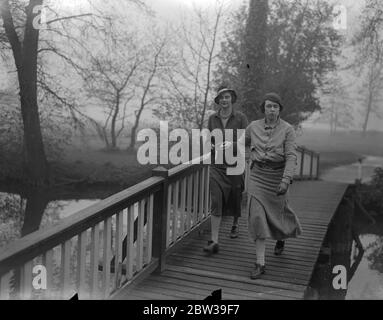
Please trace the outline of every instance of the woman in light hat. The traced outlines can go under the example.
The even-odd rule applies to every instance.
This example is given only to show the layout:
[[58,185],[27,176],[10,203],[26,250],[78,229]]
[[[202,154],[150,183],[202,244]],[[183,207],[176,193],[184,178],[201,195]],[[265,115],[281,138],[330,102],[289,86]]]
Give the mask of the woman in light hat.
[[[226,87],[221,87],[218,91],[217,95],[214,101],[219,106],[219,110],[210,116],[208,122],[208,128],[210,132],[216,129],[222,130],[223,138],[223,144],[217,145],[212,140],[212,157],[213,163],[210,168],[210,176],[209,180],[211,197],[211,239],[203,249],[206,253],[217,253],[219,249],[218,241],[218,237],[222,216],[233,216],[233,224],[230,234],[231,238],[238,238],[238,220],[241,215],[241,207],[242,193],[244,189],[244,174],[238,175],[227,175],[227,168],[230,167],[225,160],[223,164],[216,164],[214,160],[215,151],[219,149],[223,150],[228,147],[233,147],[235,157],[237,145],[237,130],[241,129],[245,130],[248,125],[247,117],[239,111],[234,110],[233,105],[237,99],[237,95],[235,91]],[[225,137],[225,129],[233,129],[232,141],[228,141]]]
[[297,159],[294,127],[279,117],[283,109],[283,105],[279,96],[275,93],[269,93],[265,97],[260,109],[265,116],[262,120],[253,121],[246,129],[246,145],[250,146],[251,167],[248,185],[248,221],[249,235],[256,245],[256,252],[257,260],[254,269],[251,273],[251,278],[256,279],[265,273],[265,239],[270,238],[278,241],[273,251],[277,255],[282,254],[285,244],[284,240],[291,237],[297,237],[302,231],[298,218],[289,205],[288,198],[288,189],[293,180]]

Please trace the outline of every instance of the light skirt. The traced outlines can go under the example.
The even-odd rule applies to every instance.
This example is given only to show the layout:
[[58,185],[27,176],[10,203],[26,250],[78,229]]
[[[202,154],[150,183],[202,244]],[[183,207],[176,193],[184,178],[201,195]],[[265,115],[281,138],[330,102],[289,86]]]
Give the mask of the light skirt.
[[290,206],[288,201],[289,195],[289,191],[286,195],[280,196],[276,195],[277,189],[282,179],[284,170],[274,170],[265,168],[261,168],[255,165],[250,174],[248,186],[248,202],[247,206],[249,235],[252,240],[265,239],[284,240],[288,238],[294,238],[298,236],[302,233],[302,228],[297,216]]

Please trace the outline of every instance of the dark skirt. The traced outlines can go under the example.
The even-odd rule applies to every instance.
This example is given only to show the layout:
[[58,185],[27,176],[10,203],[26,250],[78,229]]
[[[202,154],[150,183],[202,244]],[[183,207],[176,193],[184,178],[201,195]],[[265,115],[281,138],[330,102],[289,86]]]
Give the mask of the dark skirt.
[[230,175],[226,175],[226,167],[212,165],[210,168],[210,177],[209,181],[210,185],[211,203],[211,214],[215,216],[226,216],[241,217],[241,210],[242,194],[244,190],[244,174],[232,176]]
[[302,231],[302,229],[297,216],[291,207],[288,200],[289,193],[280,197],[276,195],[277,189],[282,179],[283,175],[284,169],[272,170],[274,169],[261,168],[255,165],[250,174],[248,188],[248,222],[250,238],[253,240],[270,238],[276,240],[282,240],[300,235]]

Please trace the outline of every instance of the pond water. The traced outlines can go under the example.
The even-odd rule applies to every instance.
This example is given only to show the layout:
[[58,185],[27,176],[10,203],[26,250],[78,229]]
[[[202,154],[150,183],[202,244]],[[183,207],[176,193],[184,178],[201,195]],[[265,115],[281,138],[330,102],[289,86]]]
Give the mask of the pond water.
[[366,234],[358,236],[359,237],[364,249],[364,253],[356,271],[349,283],[347,293],[345,299],[350,300],[360,299],[367,300],[383,300],[383,236],[371,234]]
[[[364,217],[356,216],[348,220],[347,214],[343,214],[343,218],[338,213],[328,231],[328,238],[325,242],[325,244],[331,252],[327,262],[325,255],[320,257],[316,266],[312,280],[311,285],[314,289],[314,295],[309,294],[309,299],[326,299],[357,300],[383,300],[383,219],[377,220],[377,224],[373,224]],[[359,163],[333,168],[325,172],[321,176],[322,180],[347,183],[353,184],[362,172],[362,182],[366,183],[370,181],[376,167],[383,167],[383,157],[366,156],[363,161],[362,169],[360,173]],[[345,265],[349,279],[346,290],[334,290],[332,282],[335,276],[332,272],[334,265]]]
[[51,201],[38,203],[38,199],[33,200],[36,201],[32,207],[40,209],[32,212],[28,209],[31,207],[27,202],[33,202],[29,199],[25,198],[18,194],[0,193],[0,249],[6,245],[34,231],[48,228],[65,218],[77,212],[98,202],[101,199],[80,199],[58,200]]

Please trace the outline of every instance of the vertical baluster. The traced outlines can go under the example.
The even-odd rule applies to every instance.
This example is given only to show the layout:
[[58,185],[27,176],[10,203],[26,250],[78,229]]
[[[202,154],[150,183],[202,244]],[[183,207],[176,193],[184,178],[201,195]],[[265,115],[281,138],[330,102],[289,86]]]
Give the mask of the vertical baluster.
[[28,261],[30,262],[25,263],[22,269],[22,273],[21,290],[22,288],[21,294],[21,298],[24,300],[30,300],[32,296],[32,275],[33,261]]
[[194,187],[193,196],[194,194],[193,203],[193,225],[194,227],[197,223],[198,219],[198,187],[199,177],[199,173],[197,170],[194,174]]
[[300,178],[301,162],[301,149],[299,148],[297,148],[297,164],[295,170],[294,177],[295,179],[299,179]]
[[187,210],[186,214],[187,224],[187,230],[188,232],[191,228],[192,222],[191,224],[192,214],[192,177],[194,176],[190,175],[187,178],[188,183],[187,194]]
[[311,152],[310,155],[310,159],[311,157],[310,162],[310,180],[313,179],[313,168],[314,156],[314,152]]
[[84,297],[83,296],[85,292],[85,285],[86,281],[85,277],[86,257],[87,232],[83,231],[78,236],[77,267],[77,292],[78,294],[80,299]]
[[177,240],[178,234],[178,221],[179,193],[179,181],[177,180],[175,184],[175,188],[173,190],[173,211],[172,230],[172,239],[173,243]]
[[303,181],[304,164],[305,149],[302,149],[301,154],[301,162],[300,173],[300,177]]
[[147,218],[148,216],[147,225],[147,242],[148,240],[147,247],[147,261],[148,265],[151,261],[152,259],[152,249],[153,229],[153,208],[154,196],[152,193],[149,198],[149,202],[147,210]]
[[127,249],[126,256],[126,275],[128,280],[132,278],[133,277],[133,273],[134,251],[134,246],[133,248],[134,240],[134,213],[133,206],[128,207],[127,218],[127,242],[126,251]]
[[204,215],[204,202],[205,184],[204,185],[205,177],[204,172],[204,168],[201,164],[199,172],[199,187],[200,185],[199,192],[199,221],[203,219]]
[[44,290],[44,294],[43,295],[45,299],[52,299],[53,297],[53,249],[49,250],[44,254],[43,259],[43,265],[45,266],[46,270],[46,290]]
[[205,216],[206,218],[209,214],[210,202],[209,203],[210,189],[209,180],[210,168],[209,166],[205,166],[205,173],[206,171],[205,180]]
[[116,216],[116,240],[115,259],[115,263],[114,267],[115,275],[115,287],[119,289],[122,277],[122,252],[123,230],[123,212],[119,212]]
[[105,299],[109,294],[110,292],[110,274],[111,252],[111,239],[112,231],[111,229],[112,217],[108,217],[104,222],[104,227],[103,260],[103,294]]
[[9,272],[0,277],[0,300],[9,300],[10,298],[10,284],[11,272]]
[[90,292],[91,298],[96,298],[98,294],[99,286],[98,270],[99,264],[99,224],[96,224],[91,230],[91,256],[90,277]]
[[181,182],[181,195],[180,214],[180,234],[182,237],[185,232],[185,211],[186,193],[186,178],[183,178]]
[[61,274],[62,294],[62,298],[67,300],[69,292],[70,288],[70,260],[71,240],[69,240],[62,244],[61,249]]
[[144,200],[141,200],[139,204],[138,222],[137,233],[137,272],[141,271],[143,267],[143,244],[144,214],[144,208],[145,210],[144,204]]
[[168,247],[170,243],[170,221],[171,205],[171,201],[173,185],[171,184],[169,184],[168,189],[167,210],[168,210],[167,214],[166,229],[166,246]]

